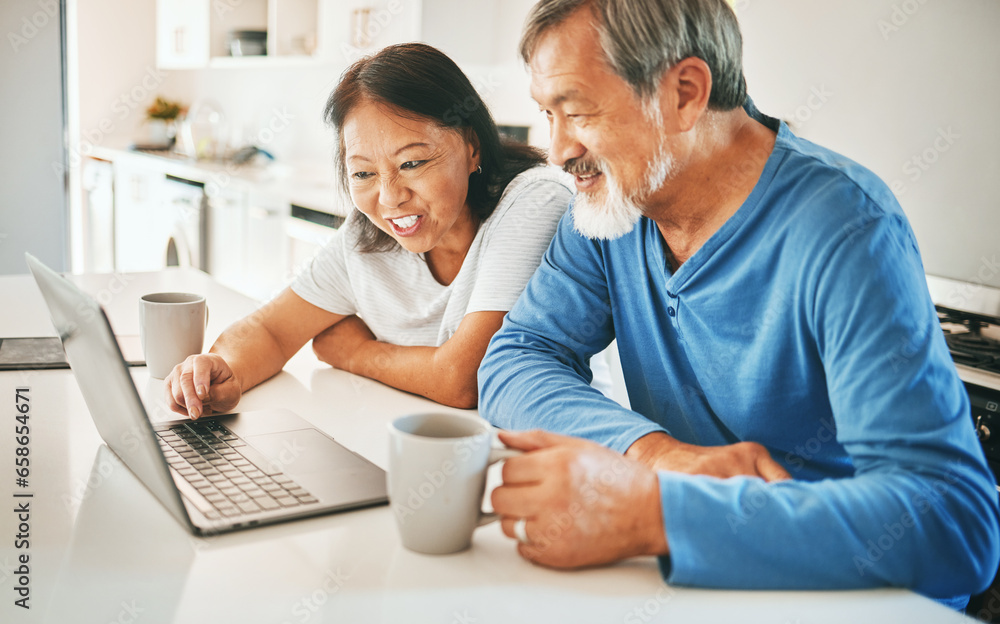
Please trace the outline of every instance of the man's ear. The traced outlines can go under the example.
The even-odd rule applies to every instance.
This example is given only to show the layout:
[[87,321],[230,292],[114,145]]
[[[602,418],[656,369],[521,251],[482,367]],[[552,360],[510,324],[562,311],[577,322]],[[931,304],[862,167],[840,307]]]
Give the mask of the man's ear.
[[712,87],[712,77],[710,68],[704,60],[694,57],[688,57],[678,62],[665,73],[660,85],[660,96],[661,106],[668,106],[674,109],[678,131],[685,132],[693,128],[708,106]]

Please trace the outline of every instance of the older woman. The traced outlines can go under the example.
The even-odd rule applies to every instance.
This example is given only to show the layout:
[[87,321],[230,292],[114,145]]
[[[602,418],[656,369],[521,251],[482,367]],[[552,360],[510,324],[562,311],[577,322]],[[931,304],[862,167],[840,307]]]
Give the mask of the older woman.
[[544,166],[544,155],[532,148],[501,140],[488,109],[460,68],[438,50],[420,43],[391,46],[349,67],[327,102],[325,119],[337,132],[339,178],[355,207],[347,221],[293,284],[259,310],[225,330],[207,354],[193,355],[173,369],[166,381],[167,402],[176,412],[192,416],[233,410],[243,392],[275,374],[311,338],[316,356],[334,366],[455,407],[474,407],[477,402],[477,370],[488,343],[539,262],[573,193],[558,171]]

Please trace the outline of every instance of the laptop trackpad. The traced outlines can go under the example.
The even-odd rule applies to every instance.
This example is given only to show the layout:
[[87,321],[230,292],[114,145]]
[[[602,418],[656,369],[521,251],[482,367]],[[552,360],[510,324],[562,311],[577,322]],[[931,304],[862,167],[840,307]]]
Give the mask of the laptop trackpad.
[[318,431],[310,429],[304,429],[278,433],[246,436],[244,439],[263,454],[278,468],[293,478],[301,475],[320,474],[328,478],[337,473],[355,473],[371,468],[366,462]]

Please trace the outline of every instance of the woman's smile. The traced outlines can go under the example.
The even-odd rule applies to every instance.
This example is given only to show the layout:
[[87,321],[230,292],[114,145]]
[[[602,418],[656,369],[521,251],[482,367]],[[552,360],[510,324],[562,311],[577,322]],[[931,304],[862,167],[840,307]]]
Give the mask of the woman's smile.
[[422,217],[415,215],[408,215],[408,216],[386,219],[391,225],[396,236],[407,237],[416,234],[420,228]]
[[390,235],[403,247],[413,253],[432,253],[435,248],[447,253],[466,252],[475,235],[477,224],[467,203],[469,177],[479,164],[478,148],[461,133],[427,119],[415,118],[384,104],[363,101],[346,116],[343,133],[350,194],[356,207],[378,227]]

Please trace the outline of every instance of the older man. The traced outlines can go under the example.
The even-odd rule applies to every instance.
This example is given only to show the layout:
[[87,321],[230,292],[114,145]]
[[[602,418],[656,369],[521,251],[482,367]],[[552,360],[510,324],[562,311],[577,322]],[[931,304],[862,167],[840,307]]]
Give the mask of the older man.
[[[915,239],[893,194],[869,170],[793,135],[786,125],[759,113],[745,94],[738,23],[724,0],[542,0],[530,15],[520,49],[530,71],[532,95],[551,121],[551,160],[576,177],[577,195],[537,273],[493,340],[480,371],[480,411],[502,428],[549,430],[503,434],[506,444],[531,451],[508,462],[492,501],[524,557],[555,568],[593,565],[641,554],[657,555],[669,583],[730,588],[854,588],[889,585],[908,587],[958,607],[990,581],[998,562],[998,496],[969,421],[967,398],[947,352],[926,287]],[[588,386],[589,359],[616,338],[632,410],[619,406]]]

